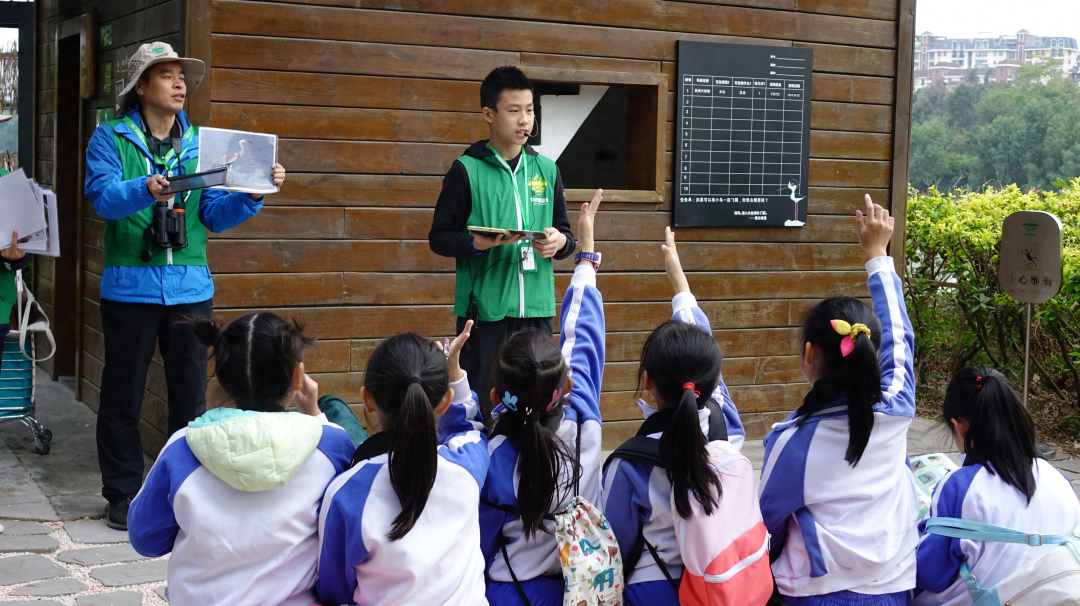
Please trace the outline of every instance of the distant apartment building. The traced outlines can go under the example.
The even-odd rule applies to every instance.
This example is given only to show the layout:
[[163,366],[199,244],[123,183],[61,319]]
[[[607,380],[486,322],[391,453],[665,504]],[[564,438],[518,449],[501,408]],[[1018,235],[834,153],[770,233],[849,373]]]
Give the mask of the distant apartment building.
[[950,88],[975,76],[980,81],[1008,82],[1015,78],[1015,74],[1020,65],[1041,63],[1051,60],[1061,63],[1053,68],[1065,76],[1080,79],[1080,51],[1075,38],[1036,36],[1024,29],[1013,35],[992,36],[988,34],[974,38],[949,38],[927,31],[917,36],[914,52],[914,86],[916,90],[940,81]]

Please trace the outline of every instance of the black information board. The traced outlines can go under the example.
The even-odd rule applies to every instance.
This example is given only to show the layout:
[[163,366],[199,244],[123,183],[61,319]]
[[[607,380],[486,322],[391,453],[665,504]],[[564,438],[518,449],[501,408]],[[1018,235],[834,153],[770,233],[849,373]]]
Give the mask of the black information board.
[[678,41],[678,101],[676,137],[676,195],[674,203],[674,226],[758,226],[803,227],[806,221],[807,178],[809,170],[810,99],[813,49],[684,41]]

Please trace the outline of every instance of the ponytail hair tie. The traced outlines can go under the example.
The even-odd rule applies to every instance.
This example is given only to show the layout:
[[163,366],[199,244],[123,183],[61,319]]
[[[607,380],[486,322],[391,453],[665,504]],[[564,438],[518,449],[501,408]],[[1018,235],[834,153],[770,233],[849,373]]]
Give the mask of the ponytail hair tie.
[[977,389],[981,390],[983,386],[984,382],[982,376],[977,376],[976,379],[975,384]]
[[854,350],[856,337],[861,333],[865,334],[869,339],[871,336],[871,331],[866,325],[859,323],[853,325],[841,319],[833,319],[830,323],[835,332],[845,337],[841,340],[840,347],[843,358],[847,356]]
[[695,384],[691,382],[686,382],[683,386],[684,391],[687,390],[693,391],[696,397],[700,397],[700,392],[696,388]]
[[412,383],[422,384],[422,381],[420,377],[414,376],[410,376],[407,381],[407,384],[414,384]]

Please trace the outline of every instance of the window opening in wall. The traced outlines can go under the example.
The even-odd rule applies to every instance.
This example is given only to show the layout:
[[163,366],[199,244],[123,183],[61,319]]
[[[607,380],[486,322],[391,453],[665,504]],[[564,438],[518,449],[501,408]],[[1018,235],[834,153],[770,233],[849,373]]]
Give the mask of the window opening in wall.
[[[578,197],[599,187],[624,201],[662,202],[665,185],[663,171],[663,142],[667,115],[663,109],[667,92],[666,80],[663,76],[604,72],[564,71],[533,69],[526,72],[534,82],[534,96],[537,119],[537,135],[529,139],[532,146],[557,163],[569,199],[573,189]],[[548,75],[568,77],[572,81],[543,78]]]

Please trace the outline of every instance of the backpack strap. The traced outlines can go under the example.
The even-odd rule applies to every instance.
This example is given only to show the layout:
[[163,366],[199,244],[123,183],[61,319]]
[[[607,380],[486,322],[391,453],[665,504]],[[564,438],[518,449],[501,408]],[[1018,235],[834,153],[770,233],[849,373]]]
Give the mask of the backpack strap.
[[643,436],[634,436],[627,440],[608,456],[603,465],[604,472],[612,461],[617,458],[663,468],[663,464],[659,452],[659,440]]
[[1056,535],[1043,535],[1018,531],[980,522],[958,518],[933,517],[927,521],[925,527],[926,532],[947,537],[979,541],[1024,544],[1034,547],[1046,545],[1055,545],[1080,542],[1080,536],[1075,537]]
[[575,464],[578,468],[575,481],[575,485],[574,496],[580,496],[580,478],[582,474],[581,459],[581,438],[583,425],[582,416],[577,413],[576,449]]
[[[1073,532],[1074,536],[1046,535],[1027,533],[976,521],[957,518],[935,517],[927,520],[925,527],[926,532],[946,537],[978,541],[1023,544],[1034,547],[1046,545],[1070,544],[1080,556],[1080,525]],[[978,603],[982,596],[994,590],[980,587],[965,558],[960,567],[959,574],[964,582],[974,603]]]
[[385,430],[377,433],[361,443],[354,452],[349,468],[354,467],[361,462],[389,452],[392,441],[392,430]]
[[[617,448],[607,459],[604,464],[605,471],[612,460],[618,458],[663,468],[659,453],[659,440],[642,435],[638,435],[629,439]],[[646,547],[668,581],[677,592],[678,586],[654,546],[644,538],[644,520],[639,520],[634,546],[624,555],[623,564],[623,575],[624,583],[628,581],[635,570]]]
[[500,529],[498,539],[500,545],[500,549],[505,563],[513,581],[513,583],[519,594],[525,606],[533,606],[519,581],[510,563],[507,552],[501,528]]
[[[523,603],[527,606],[532,606],[510,562],[506,548],[506,543],[501,524],[500,526],[497,541],[508,571]],[[518,517],[517,508],[506,505],[499,505],[481,496],[480,504]],[[577,418],[576,453],[575,465],[580,465],[582,420],[579,414]],[[578,475],[575,484],[575,496],[579,494],[580,473]],[[556,517],[550,512],[543,516],[544,520],[554,521]]]

